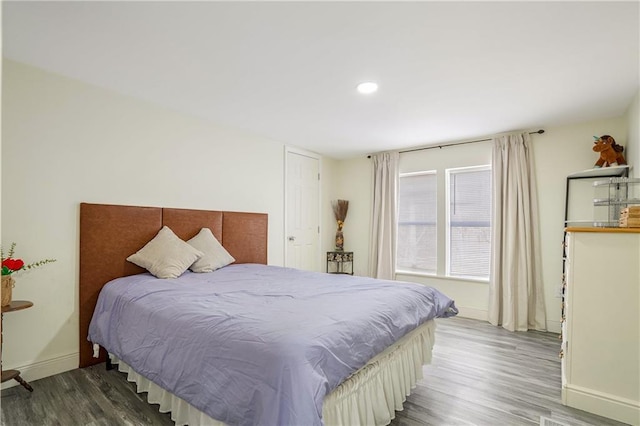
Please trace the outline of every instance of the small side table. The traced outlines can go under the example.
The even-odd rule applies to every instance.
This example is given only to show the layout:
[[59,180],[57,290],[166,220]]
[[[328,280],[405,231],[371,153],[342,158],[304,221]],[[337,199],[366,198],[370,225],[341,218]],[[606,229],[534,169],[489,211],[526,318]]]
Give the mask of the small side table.
[[[4,314],[29,308],[33,306],[33,303],[29,301],[16,300],[11,302],[8,306],[4,306],[1,308],[0,325],[0,356],[1,354],[3,337],[2,339],[2,321]],[[1,359],[0,357],[1,383],[13,379],[29,391],[33,393],[33,388],[25,381],[20,376],[20,371],[16,370],[1,370]]]
[[346,274],[353,275],[353,252],[341,251],[328,251],[327,254],[327,264],[326,269],[327,273],[342,274]]

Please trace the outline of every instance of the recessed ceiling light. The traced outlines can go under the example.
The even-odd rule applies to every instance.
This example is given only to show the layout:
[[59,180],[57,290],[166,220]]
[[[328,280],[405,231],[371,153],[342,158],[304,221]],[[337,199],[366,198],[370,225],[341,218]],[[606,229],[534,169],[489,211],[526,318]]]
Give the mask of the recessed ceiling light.
[[363,82],[357,85],[357,91],[363,94],[370,94],[376,92],[378,88],[378,84],[374,82]]

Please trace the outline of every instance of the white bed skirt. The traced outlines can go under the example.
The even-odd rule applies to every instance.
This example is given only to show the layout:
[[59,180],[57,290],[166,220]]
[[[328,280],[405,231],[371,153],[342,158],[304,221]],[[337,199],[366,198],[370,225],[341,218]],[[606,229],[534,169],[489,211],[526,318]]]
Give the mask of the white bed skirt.
[[[351,425],[387,425],[395,416],[395,411],[401,411],[403,403],[418,380],[423,379],[422,366],[430,362],[435,334],[435,322],[430,320],[405,336],[393,345],[379,354],[325,397],[323,408],[323,420],[326,425],[344,426]],[[148,403],[159,404],[159,412],[171,412],[171,417],[177,426],[224,426],[225,424],[210,417],[137,373],[125,363],[110,355],[112,362],[118,365],[119,371],[127,373],[127,380],[137,383],[137,393],[148,392]]]

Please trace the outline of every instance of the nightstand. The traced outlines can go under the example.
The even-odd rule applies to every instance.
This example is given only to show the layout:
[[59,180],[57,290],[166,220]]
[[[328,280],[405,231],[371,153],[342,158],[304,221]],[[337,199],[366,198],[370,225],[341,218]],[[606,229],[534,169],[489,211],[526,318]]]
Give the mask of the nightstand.
[[326,269],[327,273],[340,274],[346,274],[353,275],[353,252],[341,251],[328,251],[327,254],[327,264]]
[[[12,312],[29,308],[33,306],[33,303],[29,301],[15,300],[6,306],[2,306],[1,311],[2,313],[0,317],[0,353],[2,349],[2,320],[5,313]],[[3,383],[6,381],[13,379],[17,381],[21,385],[27,389],[28,391],[33,392],[33,388],[25,381],[20,377],[20,371],[16,370],[1,370],[1,382]],[[0,371],[1,369],[1,357],[0,359]]]

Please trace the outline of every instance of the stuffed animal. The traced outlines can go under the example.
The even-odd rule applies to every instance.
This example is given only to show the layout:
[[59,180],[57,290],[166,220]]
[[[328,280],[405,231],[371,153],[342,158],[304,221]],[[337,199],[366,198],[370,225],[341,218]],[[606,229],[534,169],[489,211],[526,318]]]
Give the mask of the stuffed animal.
[[595,141],[594,142],[593,151],[600,153],[600,156],[593,168],[608,167],[614,165],[625,165],[627,164],[622,153],[624,149],[623,146],[616,144],[614,138],[609,135],[604,135],[599,138],[594,136]]

